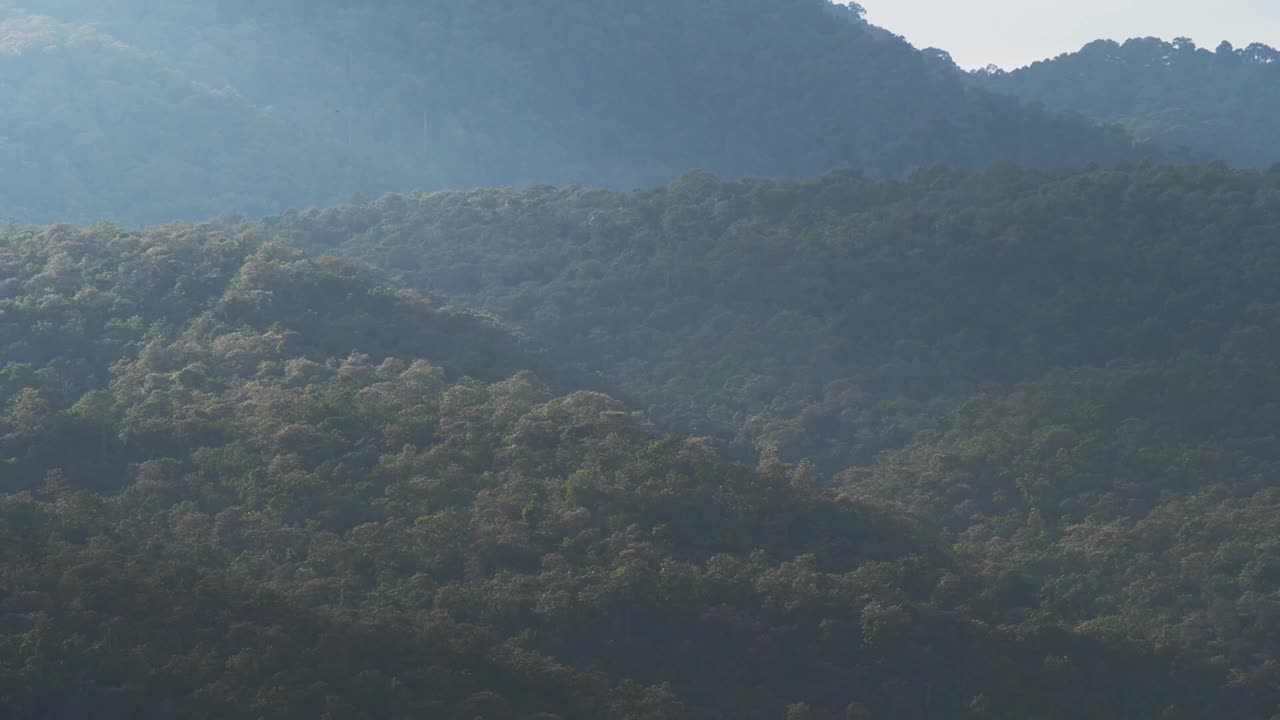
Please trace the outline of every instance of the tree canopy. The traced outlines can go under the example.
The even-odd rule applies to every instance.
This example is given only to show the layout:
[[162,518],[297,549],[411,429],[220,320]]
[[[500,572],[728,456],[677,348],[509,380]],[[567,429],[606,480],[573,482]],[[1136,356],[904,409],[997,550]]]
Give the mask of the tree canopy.
[[343,201],[368,183],[369,163],[316,136],[299,136],[286,119],[263,110],[226,85],[217,88],[196,82],[170,62],[117,40],[89,26],[58,22],[46,17],[15,14],[0,18],[0,161],[7,170],[0,179],[0,220],[90,223],[108,219],[129,223],[178,219],[205,219],[226,213],[267,214],[295,206]]
[[1186,37],[1167,41],[1152,37],[1131,39],[1123,43],[1107,40],[1095,41],[1074,52],[1009,72],[993,69],[970,74],[973,85],[1041,104],[1053,110],[1073,111],[1102,122],[1119,124],[1140,139],[1189,148],[1198,157],[1222,160],[1239,167],[1265,167],[1280,161],[1280,132],[1274,119],[1280,111],[1280,51],[1260,42],[1238,49],[1224,41],[1214,51],[1199,47]]
[[495,319],[399,289],[378,273],[335,259],[312,260],[280,245],[271,228],[231,223],[128,231],[118,227],[11,229],[0,235],[0,329],[6,413],[0,423],[0,704],[11,717],[134,717],[158,712],[195,718],[321,717],[348,718],[875,718],[1253,717],[1279,700],[1261,676],[1243,683],[1233,673],[1252,666],[1111,633],[1102,621],[1078,627],[1025,615],[1024,607],[984,589],[984,565],[955,550],[942,532],[875,501],[842,497],[807,463],[791,464],[768,452],[750,465],[725,460],[709,440],[673,438],[620,400],[535,374],[546,357]]
[[0,2],[9,15],[0,28],[0,85],[6,122],[0,153],[22,171],[0,188],[0,214],[25,222],[94,222],[108,217],[128,224],[207,219],[226,212],[260,216],[292,207],[332,204],[355,193],[577,182],[623,189],[664,184],[693,166],[728,176],[807,176],[852,167],[872,177],[891,177],[937,163],[976,168],[1007,160],[1034,166],[1080,165],[1161,153],[1139,146],[1119,128],[1098,128],[1085,118],[1056,115],[977,89],[901,39],[824,0],[661,1],[637,3],[550,0],[534,4],[442,0],[351,5],[319,1],[160,3],[144,0],[49,0],[39,10],[58,19],[20,14],[21,2]]
[[815,0],[547,0],[529,2],[47,0],[37,15],[0,0],[0,214],[12,217],[0,230],[0,718],[240,720],[940,720],[1275,720],[1280,717],[1280,244],[1280,165],[1273,165],[1276,51],[1264,45],[1201,51],[1187,38],[1105,43],[1015,72],[962,73],[943,49],[916,50],[849,4]]
[[896,447],[990,383],[1007,387],[1062,367],[1162,361],[1187,351],[1212,355],[1256,328],[1278,296],[1267,270],[1278,262],[1272,238],[1280,225],[1280,174],[1207,167],[1123,167],[1077,171],[1029,171],[1006,166],[976,175],[929,169],[900,182],[877,182],[842,173],[807,182],[767,181],[724,182],[697,171],[656,192],[609,193],[574,187],[389,196],[370,204],[283,215],[264,223],[264,233],[315,253],[343,253],[396,273],[419,290],[444,292],[466,304],[487,308],[525,331],[565,363],[582,363],[615,379],[664,427],[717,436],[750,449],[778,448],[789,460],[808,458],[831,470],[872,462],[881,450]]

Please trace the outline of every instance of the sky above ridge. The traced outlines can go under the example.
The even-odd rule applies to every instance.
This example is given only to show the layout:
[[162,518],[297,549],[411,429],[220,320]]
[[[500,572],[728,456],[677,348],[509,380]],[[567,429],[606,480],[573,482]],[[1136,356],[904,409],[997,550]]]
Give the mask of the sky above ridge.
[[1183,35],[1212,50],[1225,38],[1240,48],[1255,41],[1274,46],[1280,45],[1280,0],[1075,0],[1066,3],[1059,0],[858,0],[867,9],[867,20],[904,37],[917,48],[936,47],[949,51],[960,66],[971,69],[993,64],[1010,69],[1075,50],[1093,40],[1154,36],[1169,39]]

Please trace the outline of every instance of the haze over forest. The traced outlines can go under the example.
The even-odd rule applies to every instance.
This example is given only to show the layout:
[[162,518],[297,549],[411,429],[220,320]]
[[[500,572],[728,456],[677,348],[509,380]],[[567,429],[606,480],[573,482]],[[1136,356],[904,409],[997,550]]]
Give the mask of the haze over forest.
[[1280,54],[1263,39],[1201,47],[1186,37],[1103,40],[1017,70],[963,70],[944,49],[914,47],[854,6],[819,0],[618,0],[165,3],[154,0],[0,2],[0,302],[0,718],[376,720],[938,720],[1274,720],[1280,712],[1280,230]]

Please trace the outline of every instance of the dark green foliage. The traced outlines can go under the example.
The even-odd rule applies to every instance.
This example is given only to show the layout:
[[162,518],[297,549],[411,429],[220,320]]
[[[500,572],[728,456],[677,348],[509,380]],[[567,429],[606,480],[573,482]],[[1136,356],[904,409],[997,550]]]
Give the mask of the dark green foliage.
[[1238,50],[1225,41],[1215,51],[1199,48],[1186,37],[1167,42],[1156,38],[1135,38],[1122,43],[1098,40],[1077,51],[1010,72],[987,70],[970,74],[967,79],[976,86],[1040,104],[1054,110],[1076,112],[1101,122],[1119,124],[1139,139],[1190,148],[1196,156],[1222,160],[1241,167],[1265,167],[1280,161],[1280,127],[1275,120],[1280,111],[1280,51],[1259,42]]
[[[10,231],[0,241],[10,280],[0,318],[20,311],[31,328],[46,321],[70,348],[98,348],[92,362],[77,364],[9,333],[3,352],[31,369],[11,373],[0,458],[7,460],[0,499],[0,708],[22,718],[177,716],[199,718],[761,718],[1070,718],[1260,717],[1278,701],[1263,681],[1233,682],[1229,665],[1108,634],[1009,617],[982,592],[980,571],[908,519],[834,496],[806,463],[793,467],[768,454],[754,468],[724,461],[707,441],[664,438],[606,394],[550,387],[522,368],[540,364],[493,321],[386,287],[373,274],[336,261],[311,261],[261,241],[245,227],[173,227],[140,234],[104,225],[90,230]],[[1265,563],[1248,577],[1270,583]]]
[[519,325],[561,357],[604,371],[643,401],[659,424],[759,448],[776,447],[790,460],[808,457],[827,470],[871,462],[989,383],[1004,385],[1037,378],[1056,367],[1162,360],[1190,350],[1211,355],[1230,348],[1268,375],[1280,266],[1280,173],[1233,172],[1222,167],[1126,167],[1076,172],[1019,170],[1008,166],[973,175],[931,169],[902,182],[878,183],[839,173],[805,183],[762,181],[723,183],[704,173],[690,173],[663,191],[613,194],[577,188],[390,196],[370,205],[286,215],[268,223],[265,232],[316,252],[341,251],[398,273],[420,289],[444,291]]
[[1018,608],[1106,636],[1121,635],[1236,667],[1236,684],[1255,692],[1267,685],[1275,659],[1274,595],[1280,584],[1276,561],[1276,476],[1280,471],[1280,447],[1274,431],[1280,416],[1280,375],[1257,373],[1256,356],[1246,358],[1229,351],[1212,358],[1192,353],[1164,365],[1061,372],[1007,395],[979,397],[964,406],[944,427],[872,469],[850,473],[844,480],[850,495],[888,503],[941,525],[962,551],[980,560],[988,579],[988,601],[993,607]]
[[1280,439],[1280,172],[1124,164],[1071,170],[953,167],[1073,165],[1162,153],[1115,126],[1101,128],[971,86],[994,87],[1241,164],[1263,165],[1274,148],[1274,51],[1262,45],[1204,53],[1185,40],[1106,43],[1016,73],[963,76],[943,51],[920,51],[827,0],[430,2],[48,0],[39,9],[92,27],[28,15],[0,0],[1,212],[25,219],[142,219],[266,213],[370,189],[579,180],[616,186],[653,185],[697,165],[730,177],[803,175],[852,166],[812,181],[725,181],[699,170],[653,191],[618,193],[572,186],[386,196],[337,208],[133,231],[112,224],[0,231],[0,718],[392,720],[864,720],[1273,719],[1280,716]]
[[[660,184],[695,166],[729,176],[804,176],[850,166],[872,177],[896,176],[936,162],[971,168],[1007,160],[1035,166],[1081,165],[1149,154],[1121,130],[1021,106],[1016,100],[973,89],[905,42],[819,0],[656,0],[645,2],[566,0],[496,3],[453,0],[378,3],[288,2],[157,3],[150,0],[50,0],[39,8],[63,21],[94,22],[95,31],[17,14],[0,26],[0,157],[25,170],[0,189],[0,216],[33,222],[117,220],[130,223],[205,218],[232,211],[255,215],[347,197],[352,193],[576,181],[623,188]],[[0,11],[24,4],[0,1]]]
[[[587,359],[647,402],[658,421],[798,457],[813,456],[829,469],[858,465],[836,478],[845,495],[922,520],[948,537],[979,584],[965,607],[1035,637],[1069,626],[1079,636],[1155,651],[1177,663],[1205,663],[1229,673],[1251,716],[1270,716],[1275,662],[1275,475],[1280,472],[1277,297],[1280,173],[1229,170],[1221,164],[1199,167],[1139,167],[1044,173],[1003,167],[975,175],[929,170],[900,183],[874,183],[841,174],[806,183],[726,182],[695,172],[662,191],[620,195],[574,188],[386,197],[374,204],[278,218],[266,230],[285,242],[356,255],[398,272],[419,287],[452,292],[512,320],[568,358]],[[1074,660],[1045,659],[1044,671],[1076,673]],[[907,449],[879,458],[876,452],[906,442]]]

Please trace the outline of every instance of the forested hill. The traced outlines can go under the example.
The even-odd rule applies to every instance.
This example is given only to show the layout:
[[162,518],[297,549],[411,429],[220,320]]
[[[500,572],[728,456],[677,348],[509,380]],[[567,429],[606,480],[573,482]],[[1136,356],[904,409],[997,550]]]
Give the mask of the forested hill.
[[1184,37],[1167,42],[1157,38],[1135,38],[1122,43],[1099,39],[1078,51],[1010,72],[994,69],[969,74],[969,82],[986,89],[1043,104],[1053,110],[1077,112],[1099,121],[1120,124],[1139,139],[1157,140],[1167,145],[1188,147],[1198,156],[1223,160],[1240,167],[1265,167],[1280,161],[1280,127],[1275,120],[1280,113],[1280,51],[1259,42],[1239,49],[1224,41],[1214,50],[1200,48]]
[[1230,665],[1187,652],[1014,613],[984,590],[977,568],[915,523],[824,490],[810,465],[789,466],[768,455],[755,468],[726,463],[707,442],[660,437],[639,415],[609,396],[546,383],[526,369],[538,363],[489,318],[435,304],[342,261],[313,261],[267,243],[247,227],[175,226],[138,233],[103,225],[88,230],[15,228],[0,233],[0,398],[0,714],[35,720],[167,716],[209,720],[273,718],[555,720],[971,718],[1255,718],[1275,707],[1275,692],[1237,684]]
[[[1184,664],[1222,669],[1248,705],[1234,711],[1262,719],[1275,713],[1276,618],[1280,617],[1275,478],[1280,471],[1279,291],[1272,278],[1280,267],[1280,168],[1248,172],[1219,165],[1122,167],[1040,172],[1003,166],[976,175],[933,169],[900,182],[876,182],[841,173],[808,182],[758,181],[725,183],[706,173],[690,173],[662,190],[623,194],[577,188],[387,196],[372,204],[285,215],[261,226],[266,236],[320,253],[344,253],[372,261],[425,290],[443,290],[496,313],[546,343],[552,352],[602,370],[644,401],[656,423],[755,447],[764,459],[809,457],[838,472],[832,483],[841,497],[908,517],[939,534],[976,585],[964,606],[1023,636],[1054,626]],[[1043,658],[1046,672],[1079,672],[1079,659],[1066,655]],[[1199,717],[1214,710],[1163,708],[1159,715],[1135,708],[1134,717]],[[1166,693],[1178,684],[1166,676],[1159,684]]]
[[0,164],[7,170],[0,179],[0,221],[91,222],[107,219],[131,222],[177,218],[209,218],[229,212],[264,214],[294,206],[346,200],[369,180],[369,164],[316,137],[302,137],[282,119],[263,112],[229,87],[214,88],[193,81],[174,65],[86,25],[62,23],[46,17],[0,13]]
[[419,290],[440,290],[516,324],[568,362],[585,362],[627,387],[663,426],[722,437],[745,447],[774,447],[791,459],[809,458],[832,470],[873,461],[879,451],[902,444],[959,402],[985,388],[1036,379],[1054,368],[1163,361],[1191,351],[1212,355],[1233,344],[1268,335],[1266,308],[1280,300],[1270,272],[1280,266],[1280,170],[1262,173],[1209,166],[1036,171],[1004,167],[973,175],[942,170],[923,171],[903,182],[873,182],[842,173],[807,182],[759,181],[724,183],[705,173],[691,173],[662,190],[621,194],[576,188],[389,196],[371,204],[284,215],[263,226],[274,237],[318,253],[341,252],[398,273]]
[[[118,42],[59,36],[18,55],[0,55],[6,112],[16,115],[1,148],[27,164],[22,183],[4,189],[0,210],[25,222],[94,221],[107,216],[133,224],[330,202],[358,190],[375,196],[385,191],[577,182],[625,189],[662,184],[695,166],[727,176],[811,176],[835,168],[854,168],[870,176],[893,176],[936,163],[975,168],[1006,159],[1030,166],[1084,165],[1144,154],[1124,132],[1049,113],[968,86],[960,74],[826,0],[660,0],[642,3],[554,0],[532,3],[479,3],[468,0],[381,3],[287,2],[158,3],[151,0],[50,0],[39,7],[59,21],[94,25],[94,38],[112,38],[133,48],[123,60]],[[14,14],[22,2],[3,1],[0,10],[10,14],[0,45],[22,44],[32,20]],[[53,78],[75,92],[49,92]]]

